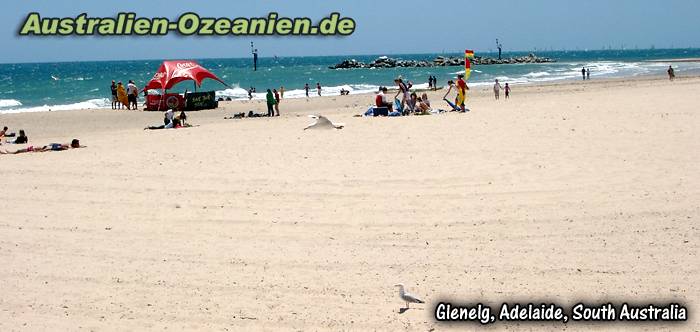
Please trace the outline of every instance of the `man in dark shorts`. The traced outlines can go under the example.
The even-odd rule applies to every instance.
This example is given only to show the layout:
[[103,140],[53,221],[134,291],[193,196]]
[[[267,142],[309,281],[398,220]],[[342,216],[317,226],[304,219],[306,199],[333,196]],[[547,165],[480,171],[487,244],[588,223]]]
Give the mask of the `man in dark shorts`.
[[128,102],[131,108],[137,110],[138,108],[138,89],[134,82],[130,79],[129,82],[127,86],[127,90]]

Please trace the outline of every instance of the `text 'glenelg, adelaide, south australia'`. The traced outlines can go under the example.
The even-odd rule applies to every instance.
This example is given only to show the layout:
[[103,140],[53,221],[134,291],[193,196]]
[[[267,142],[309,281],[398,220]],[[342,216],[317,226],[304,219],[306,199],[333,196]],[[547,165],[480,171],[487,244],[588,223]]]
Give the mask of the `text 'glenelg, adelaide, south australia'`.
[[567,308],[554,304],[534,304],[504,303],[495,308],[485,304],[480,303],[473,305],[458,305],[440,301],[435,308],[434,316],[437,321],[446,322],[474,322],[486,325],[498,322],[543,322],[547,321],[564,323],[579,322],[680,322],[687,321],[687,307],[676,303],[660,305],[653,304],[639,305],[624,303],[620,305],[615,305],[610,303],[599,305],[591,305],[579,303]]

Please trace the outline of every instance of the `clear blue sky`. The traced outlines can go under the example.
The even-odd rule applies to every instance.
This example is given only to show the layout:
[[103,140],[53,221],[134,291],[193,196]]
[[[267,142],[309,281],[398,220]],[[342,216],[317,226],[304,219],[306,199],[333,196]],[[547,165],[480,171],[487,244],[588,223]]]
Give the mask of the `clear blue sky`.
[[[495,38],[501,38],[505,50],[560,49],[598,49],[607,45],[644,48],[691,47],[700,47],[700,0],[598,0],[576,1],[559,0],[445,1],[408,0],[390,1],[368,0],[271,0],[245,1],[232,0],[200,1],[129,0],[107,1],[81,0],[38,0],[5,2],[0,13],[1,41],[0,62],[41,62],[52,61],[235,57],[249,56],[249,43],[253,40],[263,56],[273,56],[420,53],[436,53],[471,48],[482,51],[494,50]],[[351,37],[184,37],[172,34],[165,37],[20,37],[16,33],[28,12],[37,11],[43,16],[73,17],[83,12],[93,16],[112,16],[121,11],[135,11],[139,16],[175,18],[184,12],[193,11],[203,16],[228,17],[232,18],[263,16],[274,10],[285,16],[307,16],[316,20],[334,11],[355,19],[358,28]]]

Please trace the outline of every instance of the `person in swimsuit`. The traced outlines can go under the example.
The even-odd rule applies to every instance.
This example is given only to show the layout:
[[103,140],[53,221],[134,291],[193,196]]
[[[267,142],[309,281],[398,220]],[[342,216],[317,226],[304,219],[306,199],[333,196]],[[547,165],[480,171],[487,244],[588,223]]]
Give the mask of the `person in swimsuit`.
[[35,148],[34,146],[30,146],[26,148],[17,150],[13,152],[5,151],[0,151],[0,154],[16,154],[32,152],[40,152],[57,151],[61,151],[76,148],[81,148],[86,147],[80,145],[79,139],[73,139],[70,144],[51,143],[40,148]]
[[275,104],[274,108],[276,112],[276,116],[280,116],[279,111],[280,96],[279,92],[275,89],[273,89],[273,92],[275,100]]
[[398,89],[397,93],[394,98],[395,100],[402,93],[401,106],[403,110],[406,104],[410,99],[410,94],[408,86],[403,82],[402,78],[398,77],[400,78],[395,79],[394,82],[398,87]]

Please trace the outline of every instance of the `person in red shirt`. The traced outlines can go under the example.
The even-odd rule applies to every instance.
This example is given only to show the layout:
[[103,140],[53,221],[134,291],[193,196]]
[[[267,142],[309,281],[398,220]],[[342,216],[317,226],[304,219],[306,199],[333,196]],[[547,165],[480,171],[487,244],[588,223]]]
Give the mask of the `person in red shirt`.
[[461,102],[459,106],[460,106],[462,110],[466,110],[465,109],[466,91],[470,89],[467,85],[463,74],[459,74],[457,82],[458,94],[458,96],[461,91],[461,94],[464,98],[459,102]]

